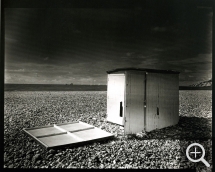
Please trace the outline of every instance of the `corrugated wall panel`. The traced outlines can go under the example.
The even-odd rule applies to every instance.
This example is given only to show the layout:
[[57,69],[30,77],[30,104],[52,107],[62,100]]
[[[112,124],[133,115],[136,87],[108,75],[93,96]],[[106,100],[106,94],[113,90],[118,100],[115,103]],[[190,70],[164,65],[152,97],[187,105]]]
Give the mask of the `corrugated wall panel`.
[[157,115],[157,107],[159,107],[158,97],[159,87],[159,80],[160,74],[158,73],[148,73],[146,77],[147,77],[146,86],[146,131],[150,131],[156,129],[158,126],[159,115]]
[[159,123],[158,128],[161,128],[177,124],[179,119],[179,84],[178,75],[176,74],[160,74],[159,93]]
[[179,119],[179,83],[178,74],[167,74],[153,73],[149,73],[147,76],[147,91],[146,95],[147,99],[146,122],[146,131],[150,131],[156,129],[158,129],[177,124]]
[[126,121],[124,129],[125,130],[125,134],[130,134],[140,132],[143,130],[144,130],[144,82],[145,76],[144,72],[135,72],[129,71],[128,73],[127,71],[126,86]]
[[107,119],[108,121],[122,125],[124,125],[124,97],[125,79],[125,75],[123,74],[109,74],[108,77],[107,97]]

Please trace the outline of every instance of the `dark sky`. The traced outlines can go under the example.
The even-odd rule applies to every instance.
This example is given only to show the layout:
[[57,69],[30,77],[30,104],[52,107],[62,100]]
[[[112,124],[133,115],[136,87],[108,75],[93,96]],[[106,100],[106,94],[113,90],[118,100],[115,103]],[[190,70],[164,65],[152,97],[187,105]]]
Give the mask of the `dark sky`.
[[175,70],[180,72],[180,85],[188,85],[211,79],[212,75],[212,8],[194,3],[185,4],[173,0],[166,3],[151,3],[129,8],[5,8],[5,83],[62,84],[107,84],[107,76],[106,71],[114,68],[131,67]]

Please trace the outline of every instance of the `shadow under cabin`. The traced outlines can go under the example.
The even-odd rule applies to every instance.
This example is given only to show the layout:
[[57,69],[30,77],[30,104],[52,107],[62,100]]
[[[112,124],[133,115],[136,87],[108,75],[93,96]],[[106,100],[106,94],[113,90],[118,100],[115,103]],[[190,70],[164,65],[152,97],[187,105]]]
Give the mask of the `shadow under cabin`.
[[124,126],[124,134],[134,134],[142,131],[146,131],[148,132],[157,129],[159,129],[177,124],[179,120],[179,72],[170,70],[162,70],[139,68],[120,68],[108,71],[107,72],[108,76],[107,77],[107,121],[118,124]]

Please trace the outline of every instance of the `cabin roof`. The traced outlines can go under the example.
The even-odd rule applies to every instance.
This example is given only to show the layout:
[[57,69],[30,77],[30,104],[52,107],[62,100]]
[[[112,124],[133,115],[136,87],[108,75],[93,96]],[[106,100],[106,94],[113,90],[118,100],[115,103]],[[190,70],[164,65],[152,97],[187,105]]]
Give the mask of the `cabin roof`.
[[151,73],[165,73],[174,74],[178,74],[181,72],[170,70],[165,70],[155,69],[141,68],[137,68],[132,67],[128,68],[118,68],[106,71],[108,74],[114,73],[122,71],[128,71],[132,70],[137,71],[145,71]]

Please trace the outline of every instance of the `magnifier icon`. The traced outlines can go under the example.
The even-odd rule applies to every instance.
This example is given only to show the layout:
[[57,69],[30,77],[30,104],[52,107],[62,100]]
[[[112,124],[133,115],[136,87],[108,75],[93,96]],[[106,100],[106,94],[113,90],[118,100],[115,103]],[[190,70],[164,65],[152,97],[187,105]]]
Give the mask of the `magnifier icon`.
[[[205,154],[205,150],[203,146],[202,145],[197,143],[192,143],[194,144],[190,144],[187,148],[186,151],[186,155],[188,159],[192,162],[197,162],[201,161],[208,167],[210,167],[210,165],[204,158]],[[198,152],[196,151],[196,147],[195,147],[195,151],[194,152],[190,152],[190,153],[195,154],[195,157],[196,157],[196,154],[201,153],[202,153],[202,156],[200,158],[196,159],[191,158],[189,154],[189,152],[190,148],[194,146],[196,146],[201,148],[202,152]]]

